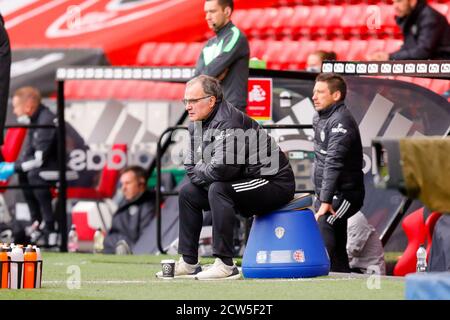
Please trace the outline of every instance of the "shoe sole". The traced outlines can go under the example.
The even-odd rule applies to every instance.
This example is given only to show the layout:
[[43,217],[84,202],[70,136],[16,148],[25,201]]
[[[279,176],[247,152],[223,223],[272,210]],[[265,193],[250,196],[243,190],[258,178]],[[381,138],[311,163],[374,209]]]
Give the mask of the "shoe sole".
[[155,276],[159,279],[169,280],[176,279],[193,279],[197,276],[195,275],[182,275],[171,277],[164,277],[161,275],[157,275]]
[[239,272],[238,274],[230,276],[223,278],[201,278],[195,277],[195,280],[206,281],[212,281],[229,280],[236,280],[241,278],[241,274]]

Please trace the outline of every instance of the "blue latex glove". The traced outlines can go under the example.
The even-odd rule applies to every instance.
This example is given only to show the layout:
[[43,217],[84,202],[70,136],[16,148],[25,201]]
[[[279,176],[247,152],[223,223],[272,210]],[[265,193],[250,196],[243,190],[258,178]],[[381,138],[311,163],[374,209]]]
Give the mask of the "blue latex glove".
[[4,181],[8,180],[10,176],[14,174],[15,170],[14,167],[14,163],[4,162],[0,162],[0,181]]

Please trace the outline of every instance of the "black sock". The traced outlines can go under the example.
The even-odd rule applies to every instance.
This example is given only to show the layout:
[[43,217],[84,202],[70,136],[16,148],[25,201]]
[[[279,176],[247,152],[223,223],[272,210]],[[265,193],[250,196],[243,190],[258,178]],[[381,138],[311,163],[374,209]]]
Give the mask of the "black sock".
[[193,265],[197,264],[198,262],[198,258],[197,256],[193,256],[183,255],[183,260],[187,263]]
[[228,257],[220,256],[216,256],[221,259],[223,263],[229,266],[233,266],[233,262],[232,258]]

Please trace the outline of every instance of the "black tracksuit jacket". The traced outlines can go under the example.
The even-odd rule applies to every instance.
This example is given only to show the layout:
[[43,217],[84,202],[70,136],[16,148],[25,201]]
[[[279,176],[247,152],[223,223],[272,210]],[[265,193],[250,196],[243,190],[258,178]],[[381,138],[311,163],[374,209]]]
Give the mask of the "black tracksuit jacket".
[[314,177],[315,191],[321,202],[332,203],[333,196],[342,196],[363,202],[364,195],[363,156],[361,139],[359,129],[357,124],[353,117],[342,101],[324,110],[317,112],[313,118],[315,162]]
[[226,77],[221,82],[226,100],[236,107],[244,107],[247,105],[250,49],[248,41],[245,35],[231,22],[230,22],[218,31],[216,36],[208,40],[199,57],[196,66],[196,75],[204,74],[216,78],[226,70],[228,70]]
[[404,38],[404,42],[399,51],[390,54],[390,60],[412,60],[441,59],[450,59],[450,26],[445,16],[441,14],[428,5],[425,1],[419,0],[416,6],[413,10],[410,15],[402,18],[396,18],[397,23],[402,30]]
[[[279,185],[285,186],[288,192],[293,192],[295,185],[294,176],[290,164],[285,155],[275,142],[257,122],[231,105],[226,101],[217,102],[215,108],[206,120],[195,122],[203,128],[194,131],[194,123],[190,122],[189,129],[191,140],[190,149],[185,161],[185,167],[192,183],[199,186],[208,188],[210,184],[216,181],[233,181],[242,179],[265,178],[269,180],[276,180]],[[256,151],[256,140],[246,139],[244,143],[236,143],[237,136],[242,137],[237,130],[241,132],[257,132],[259,142],[257,152],[251,152],[250,149]],[[234,164],[227,162],[227,158],[234,159]],[[270,157],[259,157],[263,154],[268,154]],[[236,148],[229,147],[234,143]],[[197,138],[198,144],[194,143]],[[254,131],[246,131],[250,129]]]

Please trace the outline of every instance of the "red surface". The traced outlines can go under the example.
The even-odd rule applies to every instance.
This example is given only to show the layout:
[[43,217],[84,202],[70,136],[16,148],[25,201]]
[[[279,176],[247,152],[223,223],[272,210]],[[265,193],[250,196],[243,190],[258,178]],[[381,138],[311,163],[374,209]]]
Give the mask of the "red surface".
[[441,214],[433,211],[424,222],[423,210],[425,209],[421,208],[410,214],[403,220],[402,225],[408,240],[408,244],[406,249],[394,268],[393,274],[396,276],[404,276],[407,274],[416,272],[416,252],[421,244],[426,244],[427,256],[428,260],[432,243],[432,237],[435,225]]
[[6,132],[4,139],[4,144],[0,147],[3,158],[5,162],[15,162],[17,159],[21,149],[24,140],[26,135],[27,129],[25,128],[9,128]]
[[92,241],[96,230],[89,227],[87,219],[87,212],[72,212],[72,222],[76,227],[77,232],[78,236],[78,239],[82,241]]
[[[205,0],[153,0],[143,1],[137,4],[126,4],[114,7],[115,2],[108,0],[78,0],[56,1],[40,0],[11,13],[5,17],[7,27],[13,49],[24,48],[102,48],[112,65],[121,65],[134,64],[139,48],[143,43],[151,41],[163,41],[167,42],[184,41],[190,42],[203,40],[204,35],[208,28],[204,18],[203,6]],[[262,7],[274,5],[275,0],[260,0],[256,1],[236,0],[236,8]]]
[[[6,132],[4,139],[4,144],[0,147],[1,153],[5,162],[15,162],[18,157],[24,140],[26,135],[27,129],[25,128],[9,128]],[[0,186],[4,186],[8,185],[8,181],[0,181]],[[4,193],[7,189],[0,189],[0,193]]]
[[395,266],[393,272],[394,276],[404,276],[409,273],[414,273],[416,270],[416,252],[420,245],[425,243],[426,237],[426,232],[423,214],[423,207],[407,216],[402,222],[402,226],[408,240],[408,244],[403,254]]

